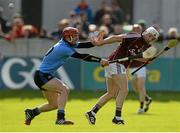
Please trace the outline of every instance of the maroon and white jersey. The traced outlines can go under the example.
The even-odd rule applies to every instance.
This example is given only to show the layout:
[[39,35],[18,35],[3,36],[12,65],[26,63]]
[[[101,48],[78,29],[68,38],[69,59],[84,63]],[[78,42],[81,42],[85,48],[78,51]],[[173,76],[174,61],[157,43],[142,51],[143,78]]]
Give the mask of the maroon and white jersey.
[[[124,37],[122,42],[119,46],[109,57],[109,61],[111,61],[119,58],[123,58],[129,56],[131,56],[139,54],[143,52],[152,45],[149,44],[144,40],[142,35],[137,33],[129,33],[124,36],[126,37]],[[137,67],[141,66],[143,63],[143,62],[133,60],[131,61],[125,61],[120,63],[122,64],[126,67],[131,67],[129,68]]]

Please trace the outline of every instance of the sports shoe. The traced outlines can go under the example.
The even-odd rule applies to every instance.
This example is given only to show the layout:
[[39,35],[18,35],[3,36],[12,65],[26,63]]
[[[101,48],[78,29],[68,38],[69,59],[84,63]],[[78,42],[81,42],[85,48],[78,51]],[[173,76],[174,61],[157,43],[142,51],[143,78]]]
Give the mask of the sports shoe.
[[137,113],[139,114],[143,114],[145,112],[144,109],[140,108]]
[[113,125],[114,124],[122,125],[120,124],[124,125],[124,123],[125,125],[124,120],[120,119],[121,120],[118,120],[114,117],[112,121]]
[[152,101],[153,100],[149,97],[147,101],[146,102],[146,107],[144,108],[144,112],[147,112],[149,109],[149,107]]
[[58,125],[73,125],[74,123],[74,122],[62,119],[60,120],[56,120],[55,124]]
[[32,110],[30,109],[26,109],[25,112],[25,122],[23,122],[27,125],[30,125],[31,123],[31,122],[35,116],[34,115]]
[[89,124],[95,125],[96,119],[94,115],[93,115],[91,111],[86,113],[85,114],[85,115],[87,119],[89,122]]

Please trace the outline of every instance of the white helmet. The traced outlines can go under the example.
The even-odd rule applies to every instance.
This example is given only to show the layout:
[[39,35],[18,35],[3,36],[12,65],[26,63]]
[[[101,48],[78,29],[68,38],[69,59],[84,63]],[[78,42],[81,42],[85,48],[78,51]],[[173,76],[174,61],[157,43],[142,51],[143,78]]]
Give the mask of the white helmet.
[[149,33],[153,35],[157,40],[159,36],[159,33],[155,28],[151,26],[152,27],[147,28],[142,34],[144,35]]

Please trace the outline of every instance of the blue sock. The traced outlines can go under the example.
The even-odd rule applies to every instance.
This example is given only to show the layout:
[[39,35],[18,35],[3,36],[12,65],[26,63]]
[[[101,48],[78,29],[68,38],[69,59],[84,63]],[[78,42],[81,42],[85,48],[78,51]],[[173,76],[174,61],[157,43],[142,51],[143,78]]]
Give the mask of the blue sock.
[[64,109],[60,109],[56,112],[61,113],[65,113]]

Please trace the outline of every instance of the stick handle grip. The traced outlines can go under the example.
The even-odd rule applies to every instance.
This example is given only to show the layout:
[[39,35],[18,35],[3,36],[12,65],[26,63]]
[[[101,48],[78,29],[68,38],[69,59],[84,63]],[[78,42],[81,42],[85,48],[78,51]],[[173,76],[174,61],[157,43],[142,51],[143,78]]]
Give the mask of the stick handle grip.
[[118,59],[110,61],[109,63],[120,62],[124,61],[131,60],[138,58],[142,58],[143,55],[142,54],[138,54],[138,55],[131,56]]
[[123,58],[122,58],[110,61],[109,63],[120,62],[129,60],[129,58],[127,57]]

